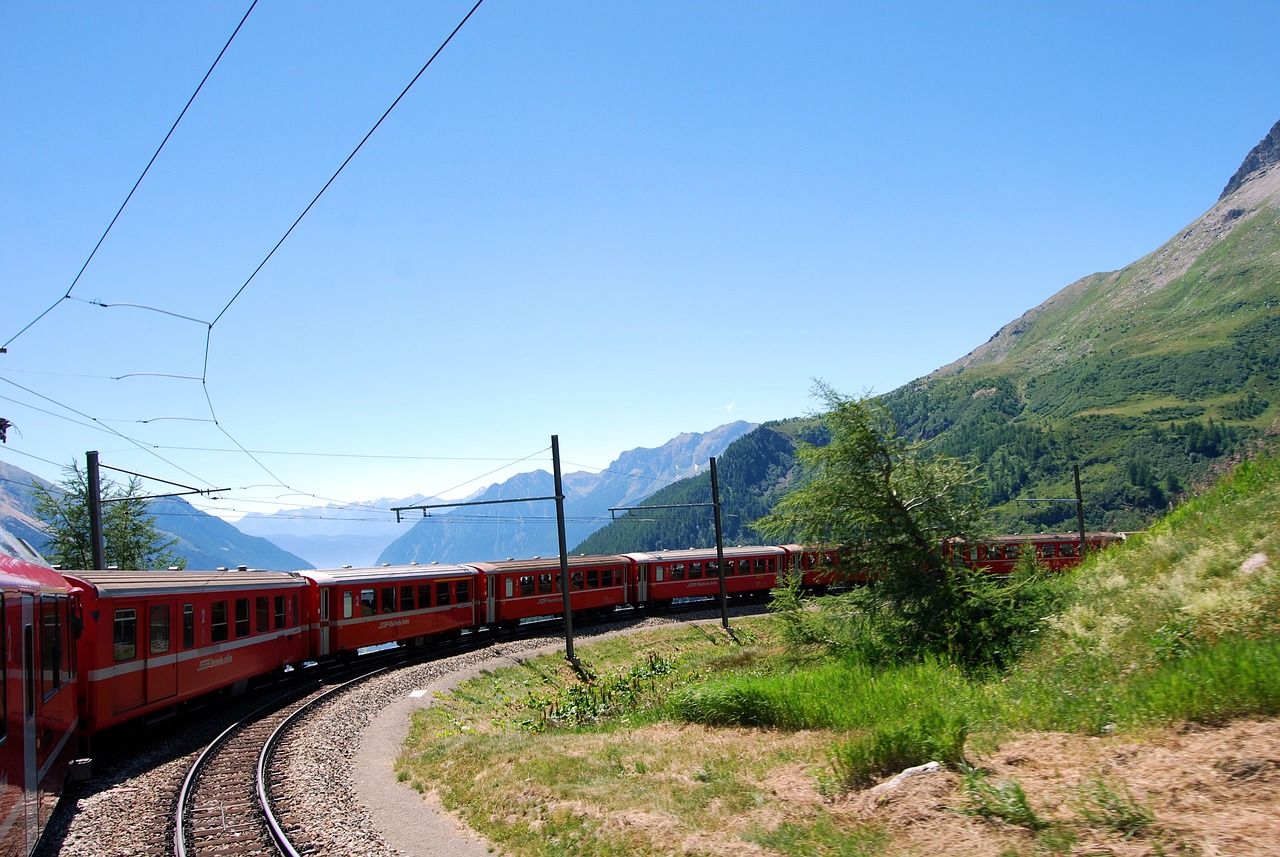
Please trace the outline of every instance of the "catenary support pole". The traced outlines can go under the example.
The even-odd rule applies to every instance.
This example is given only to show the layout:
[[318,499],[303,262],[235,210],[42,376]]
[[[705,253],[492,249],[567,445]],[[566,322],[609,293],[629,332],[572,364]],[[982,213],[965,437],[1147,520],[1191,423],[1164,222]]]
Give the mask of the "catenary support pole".
[[719,599],[722,618],[722,626],[728,631],[729,623],[727,608],[726,575],[723,544],[721,510],[716,463],[716,457],[710,457],[710,472],[714,517],[714,525],[717,554],[717,564],[719,576]]
[[87,484],[87,497],[89,510],[92,565],[94,570],[104,569],[104,558],[99,453],[95,451],[87,451],[86,456]]
[[1079,464],[1073,465],[1074,475],[1074,482],[1077,512],[1078,526],[1080,537],[1080,553],[1082,558],[1087,554],[1088,548],[1083,508]]
[[563,603],[566,645],[566,659],[572,663],[577,664],[574,648],[570,580],[568,568],[564,505],[561,468],[558,440],[558,436],[553,435],[551,439],[552,449],[554,484],[554,493],[556,506],[560,559],[560,579]]

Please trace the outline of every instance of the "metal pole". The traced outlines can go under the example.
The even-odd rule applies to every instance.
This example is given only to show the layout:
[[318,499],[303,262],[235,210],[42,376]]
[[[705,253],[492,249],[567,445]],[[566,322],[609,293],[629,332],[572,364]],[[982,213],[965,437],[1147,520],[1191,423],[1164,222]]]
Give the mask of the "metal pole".
[[104,558],[99,460],[97,451],[87,451],[86,458],[88,507],[89,511],[92,564],[94,570],[104,569]]
[[558,436],[553,435],[551,439],[552,450],[555,500],[556,504],[560,559],[561,583],[566,643],[566,659],[572,663],[577,664],[574,650],[570,582],[568,569],[563,490],[558,440]]
[[1074,470],[1074,479],[1078,524],[1081,548],[1080,552],[1083,559],[1087,553],[1088,547],[1085,526],[1082,497],[1079,464],[1073,466]]
[[710,457],[710,471],[714,516],[714,521],[719,579],[719,599],[722,618],[722,626],[728,631],[729,623],[727,608],[726,576],[722,532],[721,510],[715,457]]

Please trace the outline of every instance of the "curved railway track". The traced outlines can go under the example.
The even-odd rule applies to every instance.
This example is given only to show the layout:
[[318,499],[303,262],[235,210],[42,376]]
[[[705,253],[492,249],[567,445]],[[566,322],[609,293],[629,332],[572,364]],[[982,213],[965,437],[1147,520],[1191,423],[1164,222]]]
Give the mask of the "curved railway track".
[[272,792],[273,754],[293,724],[314,712],[318,706],[363,681],[403,664],[407,659],[396,653],[352,669],[358,674],[336,683],[320,684],[318,680],[279,696],[227,728],[195,759],[179,791],[174,812],[173,853],[178,857],[193,857],[204,854],[233,855],[281,854],[294,857],[307,852],[305,817],[289,806],[288,799]]
[[[385,694],[404,695],[424,679],[396,680],[392,666],[427,667],[491,647],[524,649],[527,640],[545,646],[559,639],[563,623],[549,619],[498,634],[466,634],[422,648],[406,647],[363,655],[353,664],[300,671],[283,691],[276,686],[274,702],[205,707],[196,719],[177,725],[173,719],[156,725],[161,734],[121,737],[113,767],[104,767],[78,799],[60,806],[54,837],[38,853],[91,856],[161,853],[230,855],[292,853],[273,842],[254,774],[260,767],[273,778],[284,778],[298,796],[289,798],[262,786],[287,836],[307,840],[293,843],[294,853],[381,853],[382,832],[358,818],[361,809],[350,793],[347,765],[366,719],[359,713],[386,705]],[[346,712],[345,693],[326,707],[321,720],[306,718],[280,742],[276,762],[259,763],[263,746],[283,719],[321,694],[340,686],[356,696],[355,711]],[[625,611],[603,626],[583,624],[583,639],[658,617],[647,612]],[[224,749],[207,751],[204,766],[223,756],[228,775],[191,773],[195,760],[207,743],[225,744]],[[379,671],[388,673],[367,700],[349,680],[370,678]],[[677,605],[665,614],[679,622],[708,604]],[[192,785],[198,789],[184,798],[181,814],[176,810],[177,792]],[[190,741],[193,731],[204,731],[204,739]]]

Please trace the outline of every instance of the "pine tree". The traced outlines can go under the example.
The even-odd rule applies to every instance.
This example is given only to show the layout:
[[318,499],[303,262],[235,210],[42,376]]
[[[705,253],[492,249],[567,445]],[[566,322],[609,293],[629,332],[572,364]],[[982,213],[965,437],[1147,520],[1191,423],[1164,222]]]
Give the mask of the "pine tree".
[[[103,556],[107,565],[125,569],[147,569],[185,566],[185,559],[172,551],[178,539],[168,539],[156,529],[154,518],[148,514],[145,500],[139,496],[140,488],[138,481],[132,478],[123,488],[109,479],[101,481],[102,503]],[[51,563],[66,569],[91,569],[93,561],[87,474],[74,462],[64,469],[64,478],[58,485],[49,487],[33,482],[36,515],[45,523],[50,538],[45,554]]]

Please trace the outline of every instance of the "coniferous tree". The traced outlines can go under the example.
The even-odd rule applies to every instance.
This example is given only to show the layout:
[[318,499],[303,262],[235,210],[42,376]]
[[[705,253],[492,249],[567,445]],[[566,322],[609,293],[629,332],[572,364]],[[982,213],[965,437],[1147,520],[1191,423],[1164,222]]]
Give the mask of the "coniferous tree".
[[[139,496],[140,488],[138,481],[132,478],[122,487],[110,480],[102,480],[101,489],[104,502],[102,506],[103,556],[107,565],[125,569],[149,569],[185,566],[185,560],[173,551],[178,539],[168,539],[156,529],[154,518],[147,512],[146,501]],[[50,537],[45,556],[51,563],[66,569],[90,569],[93,561],[87,474],[74,462],[64,469],[64,478],[57,486],[49,487],[33,482],[36,515],[45,523]]]

